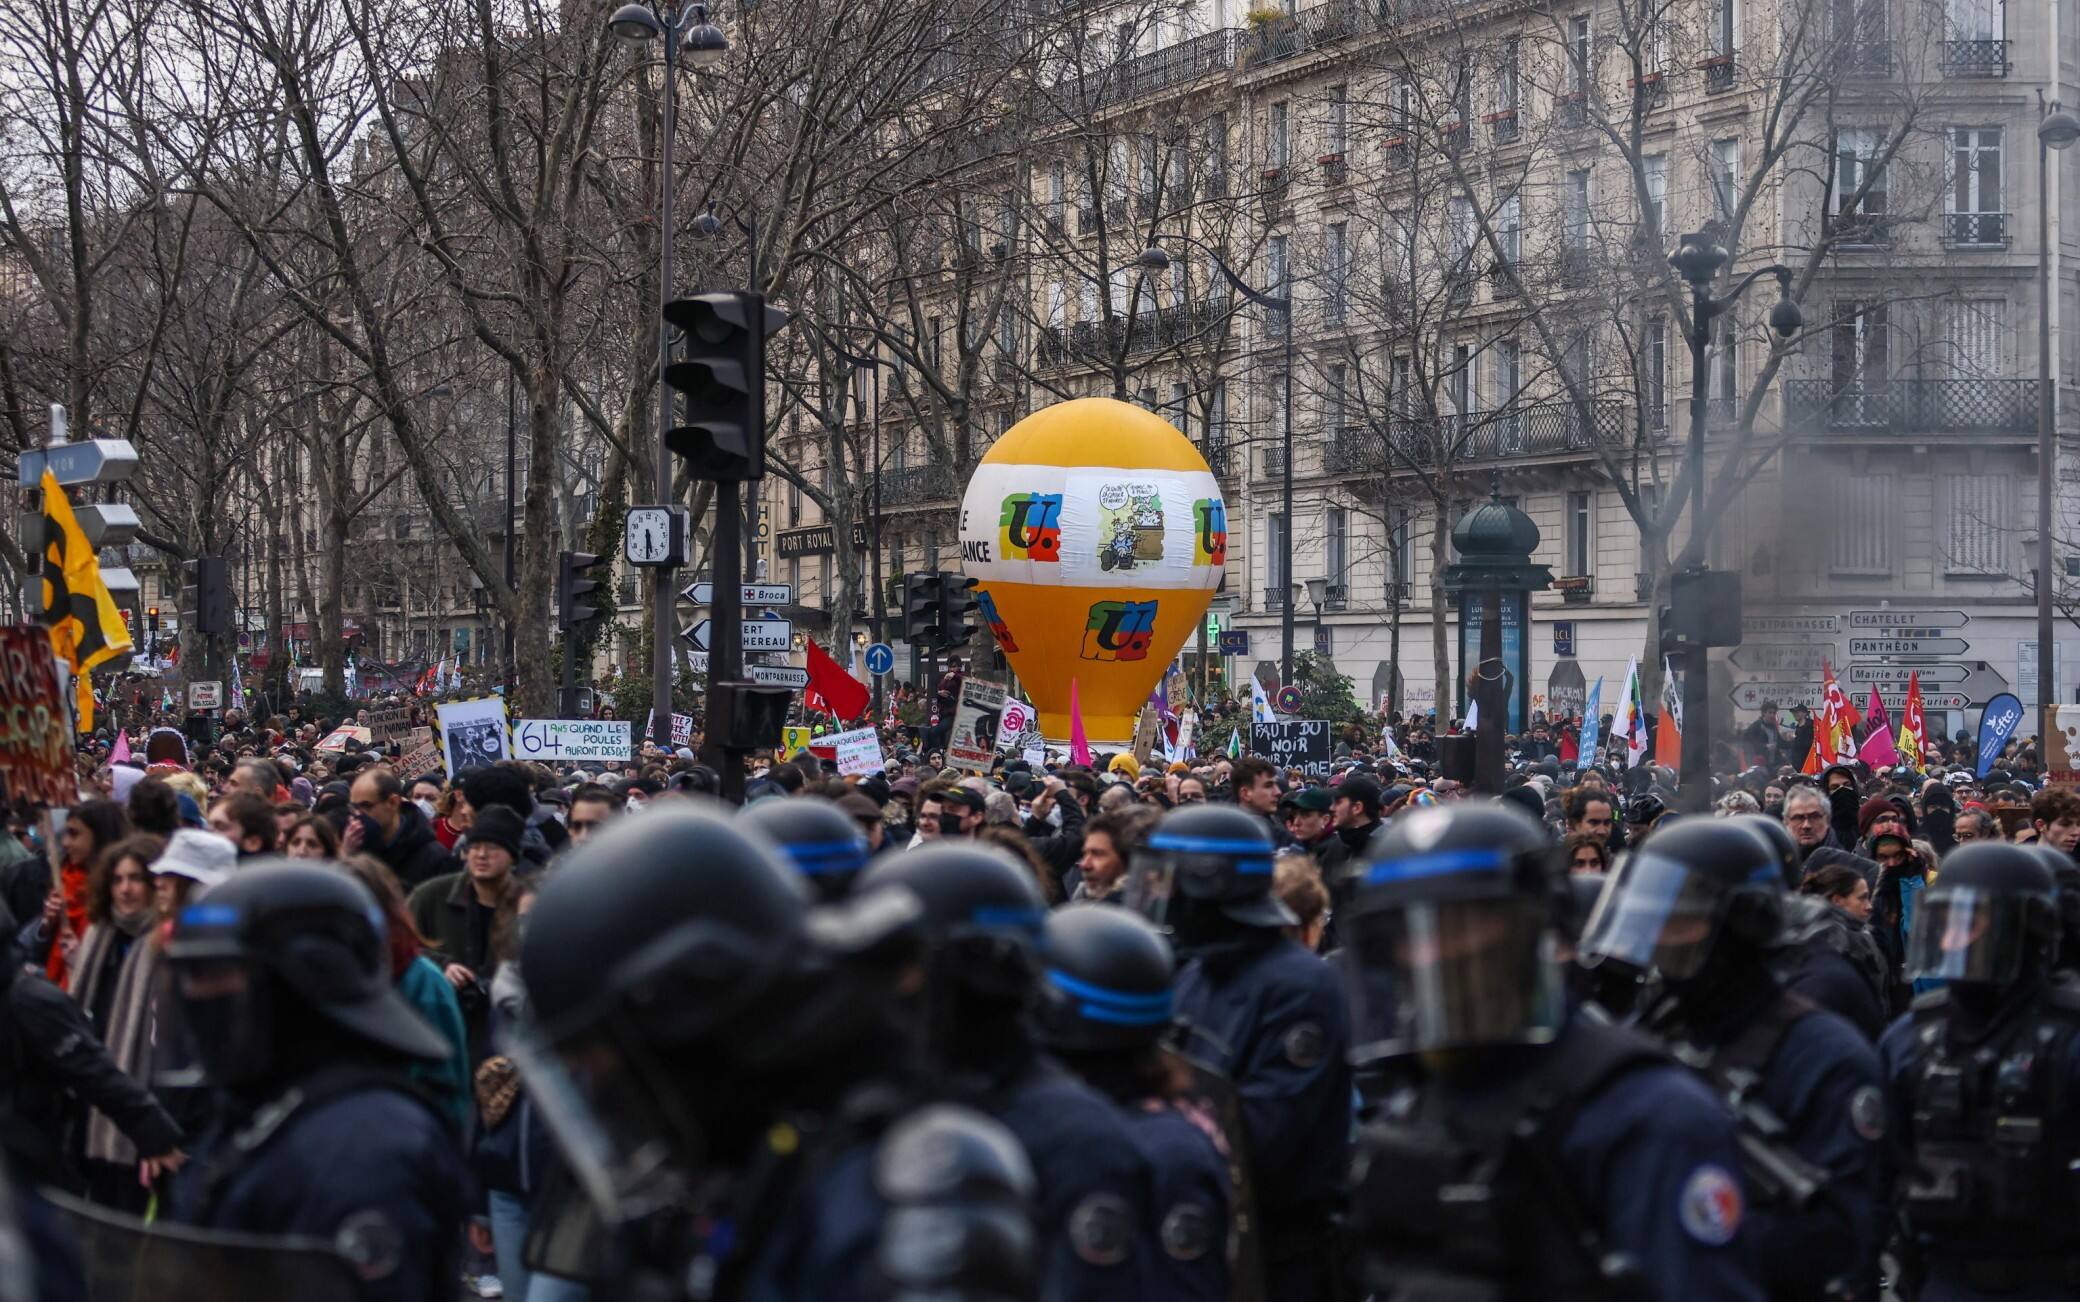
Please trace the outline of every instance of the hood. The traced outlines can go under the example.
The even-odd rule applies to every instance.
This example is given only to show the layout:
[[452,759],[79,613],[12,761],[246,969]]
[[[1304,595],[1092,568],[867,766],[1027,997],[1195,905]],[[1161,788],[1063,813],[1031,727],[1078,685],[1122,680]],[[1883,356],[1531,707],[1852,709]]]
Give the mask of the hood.
[[414,853],[425,843],[436,839],[430,824],[418,807],[410,801],[401,801],[398,824],[394,834],[383,848],[385,855],[404,857]]
[[190,765],[190,755],[186,737],[175,728],[163,726],[152,729],[144,744],[144,756],[147,766],[162,763],[176,764],[184,768]]

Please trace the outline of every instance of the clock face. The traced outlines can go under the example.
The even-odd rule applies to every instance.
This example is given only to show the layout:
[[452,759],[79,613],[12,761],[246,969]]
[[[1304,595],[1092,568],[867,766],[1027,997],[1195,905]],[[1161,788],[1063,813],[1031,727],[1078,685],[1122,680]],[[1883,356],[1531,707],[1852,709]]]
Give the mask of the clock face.
[[670,548],[670,520],[668,511],[651,508],[630,509],[625,518],[625,556],[633,564],[653,564],[667,561]]

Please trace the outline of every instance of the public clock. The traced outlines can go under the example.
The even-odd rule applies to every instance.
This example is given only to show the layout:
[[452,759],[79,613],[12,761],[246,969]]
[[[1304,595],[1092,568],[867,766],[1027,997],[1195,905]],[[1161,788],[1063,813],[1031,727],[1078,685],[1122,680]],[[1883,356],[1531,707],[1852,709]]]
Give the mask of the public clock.
[[628,509],[625,518],[624,557],[631,565],[650,567],[685,565],[689,519],[685,508],[676,506],[639,506]]

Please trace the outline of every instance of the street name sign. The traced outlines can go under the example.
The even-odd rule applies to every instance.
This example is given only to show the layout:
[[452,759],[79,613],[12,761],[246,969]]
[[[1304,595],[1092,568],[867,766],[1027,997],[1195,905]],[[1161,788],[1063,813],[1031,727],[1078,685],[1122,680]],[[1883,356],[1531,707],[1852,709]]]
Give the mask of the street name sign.
[[1939,637],[1902,637],[1898,638],[1852,638],[1849,644],[1851,657],[1894,656],[1909,657],[1963,655],[1969,648],[1968,640],[1961,638]]
[[[741,649],[748,651],[786,651],[791,648],[793,630],[791,621],[783,619],[746,619],[741,624]],[[681,633],[698,652],[710,651],[711,620],[703,619]]]
[[1956,610],[1884,610],[1860,610],[1850,612],[1850,626],[1852,630],[1911,629],[1940,629],[1961,628],[1970,621],[1964,612]]
[[[794,590],[790,583],[743,583],[740,588],[741,600],[745,605],[783,605],[793,602]],[[681,595],[696,605],[712,605],[714,587],[710,581],[694,581]]]

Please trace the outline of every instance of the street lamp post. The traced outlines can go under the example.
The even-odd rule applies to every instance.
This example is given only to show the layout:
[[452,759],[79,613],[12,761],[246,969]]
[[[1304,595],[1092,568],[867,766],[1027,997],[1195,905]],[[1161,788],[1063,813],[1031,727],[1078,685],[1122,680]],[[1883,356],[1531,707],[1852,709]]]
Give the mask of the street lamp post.
[[[662,318],[662,307],[673,299],[674,171],[674,140],[676,120],[676,75],[681,52],[696,68],[712,66],[729,51],[728,39],[708,21],[706,5],[698,2],[661,14],[642,2],[622,5],[608,20],[611,33],[632,45],[663,38],[664,68],[659,184],[659,319],[656,441],[653,489],[659,505],[673,501],[672,462],[666,440],[671,424],[672,390],[663,377],[671,352],[670,333]],[[653,676],[652,741],[668,749],[671,741],[675,593],[672,568],[659,565],[653,575]]]
[[2049,269],[2048,175],[2050,150],[2064,150],[2080,138],[2080,119],[2064,111],[2055,100],[2036,131],[2039,143],[2037,280],[2039,289],[2038,340],[2038,487],[2037,500],[2038,542],[2036,597],[2037,673],[2039,705],[2038,734],[2040,746],[2046,744],[2053,722],[2053,697],[2056,689],[2053,635],[2053,595],[2055,583],[2053,531],[2053,488],[2056,460],[2055,435],[2055,392],[2050,343],[2053,290]]
[[[834,345],[833,352],[855,370],[866,369],[872,372],[872,405],[867,413],[870,429],[871,488],[869,541],[870,587],[869,613],[873,638],[876,643],[884,642],[885,598],[882,582],[882,507],[881,498],[882,474],[879,414],[882,362],[875,356],[854,354]],[[876,719],[883,716],[885,702],[884,675],[871,674]],[[834,536],[834,545],[849,545],[849,539],[842,543]]]
[[1322,619],[1322,611],[1328,595],[1328,581],[1326,577],[1314,577],[1305,581],[1306,590],[1314,611],[1314,622],[1316,649],[1320,650]]
[[[1191,236],[1177,238],[1204,251],[1229,285],[1249,302],[1279,314],[1284,334],[1284,378],[1282,400],[1282,462],[1281,495],[1283,525],[1280,540],[1280,597],[1282,609],[1281,646],[1281,682],[1290,683],[1294,676],[1295,613],[1292,586],[1293,517],[1293,392],[1295,380],[1295,335],[1289,282],[1287,295],[1276,295],[1259,291],[1242,280],[1213,247]],[[1136,259],[1142,270],[1157,274],[1169,270],[1173,262],[1164,249],[1152,243]]]
[[[1692,383],[1688,445],[1692,516],[1690,549],[1696,558],[1684,577],[1703,576],[1708,570],[1702,534],[1706,494],[1705,443],[1709,403],[1709,381],[1705,360],[1716,319],[1729,312],[1748,287],[1765,274],[1776,278],[1781,299],[1770,311],[1769,325],[1781,338],[1789,339],[1803,328],[1802,313],[1790,296],[1791,270],[1780,263],[1752,270],[1724,294],[1714,295],[1711,286],[1731,256],[1711,230],[1682,236],[1669,261],[1691,291],[1691,312],[1686,341],[1690,351]],[[1679,652],[1684,661],[1683,716],[1679,802],[1687,811],[1708,811],[1711,798],[1710,749],[1712,703],[1708,688],[1708,655],[1711,642],[1694,629],[1684,629]],[[1663,647],[1670,647],[1670,629],[1662,629]]]

